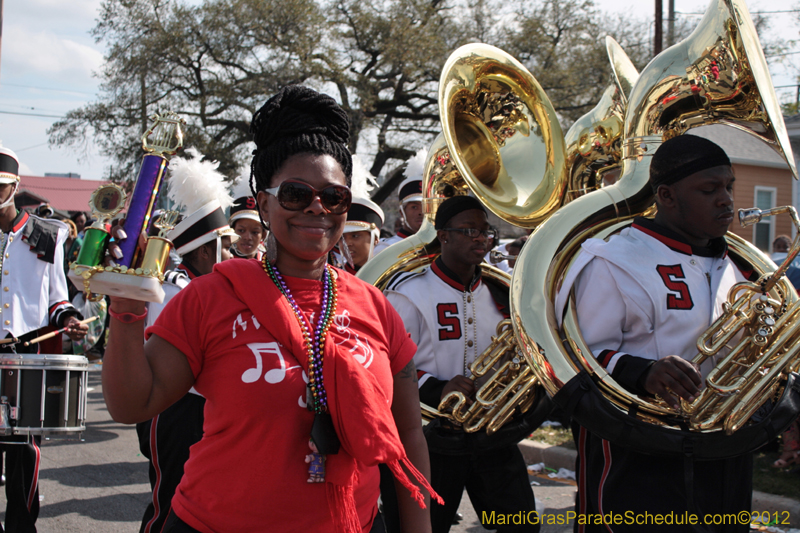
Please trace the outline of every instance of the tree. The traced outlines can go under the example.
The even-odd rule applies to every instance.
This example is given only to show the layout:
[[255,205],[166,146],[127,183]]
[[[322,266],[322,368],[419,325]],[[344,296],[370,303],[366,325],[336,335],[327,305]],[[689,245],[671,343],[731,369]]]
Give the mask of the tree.
[[352,150],[371,156],[371,172],[379,176],[395,168],[438,133],[438,82],[443,64],[452,51],[464,42],[485,41],[508,51],[532,69],[568,125],[593,106],[608,83],[610,71],[601,37],[610,30],[639,66],[646,60],[647,28],[619,17],[613,22],[596,10],[590,0],[540,0],[511,4],[497,0],[417,0],[381,0],[374,3],[352,0],[205,0],[199,5],[188,5],[185,0],[104,0],[93,36],[108,47],[99,98],[94,103],[72,111],[49,130],[51,144],[83,150],[93,141],[114,161],[107,177],[120,181],[135,177],[141,157],[139,138],[153,112],[171,109],[187,120],[187,143],[220,163],[220,170],[232,178],[249,162],[249,121],[254,111],[282,85],[301,82],[334,95],[350,116]]

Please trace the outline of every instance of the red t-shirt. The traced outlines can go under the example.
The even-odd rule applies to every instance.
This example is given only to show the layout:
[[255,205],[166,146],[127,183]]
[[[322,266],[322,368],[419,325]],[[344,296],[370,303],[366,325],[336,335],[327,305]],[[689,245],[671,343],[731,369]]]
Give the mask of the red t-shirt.
[[[314,415],[305,406],[307,377],[297,361],[306,354],[295,354],[278,344],[234,293],[229,280],[216,271],[193,281],[170,301],[146,335],[159,335],[186,355],[195,378],[194,388],[206,398],[204,437],[192,447],[183,478],[171,503],[177,515],[190,526],[203,532],[264,530],[265,524],[276,531],[333,532],[324,483],[308,483],[308,466],[303,459],[310,452],[308,442]],[[338,270],[338,308],[327,339],[346,347],[377,379],[387,399],[391,402],[394,376],[412,359],[416,349],[396,312],[378,289]],[[379,487],[378,468],[359,465],[359,477],[354,493],[363,531],[368,531],[375,516]],[[286,283],[305,316],[315,326],[321,304],[322,282],[285,276]],[[250,283],[272,283],[266,273]]]

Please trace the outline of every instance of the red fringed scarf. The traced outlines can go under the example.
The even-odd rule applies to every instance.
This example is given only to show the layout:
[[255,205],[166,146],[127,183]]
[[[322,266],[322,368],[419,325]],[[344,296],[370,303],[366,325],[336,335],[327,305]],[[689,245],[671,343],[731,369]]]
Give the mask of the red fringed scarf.
[[[361,529],[356,510],[354,491],[357,475],[356,459],[369,467],[385,463],[399,482],[410,491],[413,499],[424,509],[424,496],[406,473],[406,471],[441,504],[445,503],[433,490],[425,478],[410,462],[399,438],[390,407],[375,377],[352,357],[349,351],[331,342],[325,341],[323,374],[329,409],[342,446],[338,454],[326,456],[326,470],[325,479],[328,502],[337,533],[360,533]],[[289,303],[256,261],[248,261],[246,269],[239,261],[237,265],[221,263],[214,268],[230,281],[238,298],[247,305],[260,322],[278,342],[295,354],[303,369],[308,371],[308,363],[301,330]]]

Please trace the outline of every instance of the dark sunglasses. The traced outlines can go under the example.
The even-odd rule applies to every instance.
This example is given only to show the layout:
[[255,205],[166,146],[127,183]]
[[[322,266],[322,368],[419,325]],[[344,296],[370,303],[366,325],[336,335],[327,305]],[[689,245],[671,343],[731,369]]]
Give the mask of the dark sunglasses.
[[282,208],[292,211],[300,211],[311,205],[316,197],[319,197],[322,205],[329,213],[337,215],[346,213],[350,208],[352,197],[350,189],[341,185],[332,185],[318,190],[303,182],[290,180],[282,182],[280,186],[266,189],[263,191],[276,197]]

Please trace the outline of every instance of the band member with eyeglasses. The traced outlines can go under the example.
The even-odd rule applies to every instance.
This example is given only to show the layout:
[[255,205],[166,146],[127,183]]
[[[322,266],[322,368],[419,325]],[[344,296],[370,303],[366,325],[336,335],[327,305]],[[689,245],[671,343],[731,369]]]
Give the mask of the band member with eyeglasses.
[[[59,221],[43,219],[15,207],[15,195],[20,184],[19,160],[12,150],[0,146],[0,273],[0,327],[6,340],[17,339],[24,342],[40,335],[40,329],[49,326],[56,328],[68,327],[66,334],[75,342],[86,336],[90,326],[78,322],[83,318],[69,301],[64,264],[64,243],[68,234],[68,227]],[[41,436],[0,436],[0,452],[5,454],[6,499],[5,532],[35,532],[39,509],[38,477],[41,454],[39,447]],[[34,354],[39,352],[40,344],[24,346],[22,342],[8,342],[0,347],[2,353]]]
[[[165,297],[162,303],[147,303],[146,326],[153,325],[167,304],[192,281],[211,273],[215,265],[232,257],[230,249],[239,237],[229,225],[222,208],[231,205],[233,201],[228,194],[223,175],[215,171],[215,163],[200,160],[202,156],[194,149],[187,151],[194,159],[173,158],[170,165],[169,198],[187,214],[168,234],[182,260],[175,269],[166,272],[163,286]],[[149,459],[149,473],[152,495],[142,519],[140,533],[160,533],[171,508],[171,501],[184,472],[184,465],[189,458],[191,447],[203,437],[205,398],[192,387],[187,394],[150,420],[136,425],[142,454]],[[205,187],[195,187],[201,181]]]
[[[414,360],[419,378],[420,400],[435,409],[449,392],[460,392],[473,401],[477,385],[470,377],[469,366],[490,344],[498,323],[508,316],[508,289],[482,279],[480,264],[497,235],[488,223],[486,210],[478,200],[469,196],[455,196],[444,201],[437,210],[434,222],[442,252],[429,268],[419,273],[399,273],[387,286],[385,294],[402,318],[407,330],[418,347]],[[445,499],[445,505],[432,505],[431,514],[433,533],[449,532],[465,487],[478,517],[484,512],[499,514],[535,511],[535,502],[524,461],[516,443],[486,451],[472,450],[466,454],[432,448],[431,433],[425,433],[429,440],[432,486]],[[532,532],[540,530],[538,525],[485,525],[501,532]],[[393,515],[391,496],[381,493],[387,516]],[[457,430],[452,432],[469,443],[472,435]]]
[[[650,179],[658,211],[653,219],[637,217],[631,226],[605,240],[591,239],[585,242],[559,292],[556,307],[559,318],[572,290],[582,335],[600,365],[625,389],[643,397],[658,396],[677,410],[681,398],[692,402],[700,392],[707,374],[717,362],[711,357],[699,367],[691,362],[698,352],[696,341],[721,314],[731,287],[746,278],[728,254],[724,237],[734,217],[733,204],[734,175],[729,158],[719,146],[703,138],[685,134],[665,141],[652,156]],[[692,460],[690,449],[679,455],[652,455],[600,438],[579,425],[572,425],[578,453],[577,466],[578,488],[576,511],[581,514],[656,514],[682,517],[688,512],[700,517],[750,511],[753,466],[751,453],[724,460]],[[642,531],[642,525],[631,524],[575,524],[576,532]],[[749,531],[749,524],[701,525],[702,531]],[[694,530],[690,525],[646,526],[646,531]]]
[[400,218],[402,225],[395,235],[381,240],[375,247],[373,256],[377,255],[388,247],[416,233],[421,226],[424,219],[424,214],[422,208],[422,176],[427,153],[427,149],[421,149],[408,163],[404,171],[406,178],[399,186],[398,194],[400,203]]
[[427,449],[422,433],[416,375],[412,360],[415,349],[395,311],[377,289],[327,264],[328,254],[340,240],[351,198],[349,186],[352,167],[347,113],[332,98],[305,87],[288,86],[272,97],[253,116],[251,130],[256,147],[251,167],[251,178],[260,212],[269,225],[274,255],[261,260],[224,261],[209,274],[194,280],[169,302],[147,334],[148,339],[142,347],[144,303],[111,297],[111,333],[103,371],[103,391],[113,419],[130,423],[150,418],[187,393],[192,386],[206,398],[204,436],[192,449],[163,530],[167,533],[201,531],[306,531],[318,533],[368,533],[377,526],[378,463],[387,463],[396,477],[407,531],[430,532],[427,498]]

